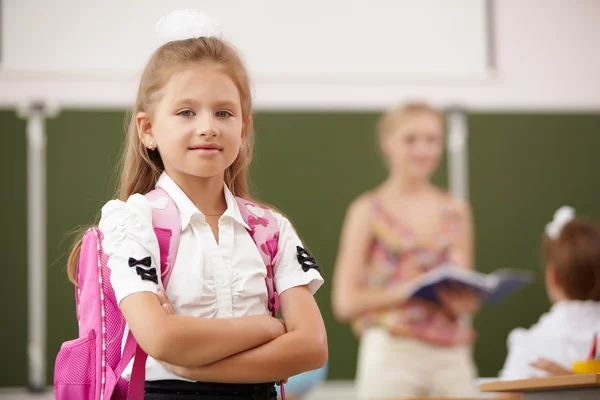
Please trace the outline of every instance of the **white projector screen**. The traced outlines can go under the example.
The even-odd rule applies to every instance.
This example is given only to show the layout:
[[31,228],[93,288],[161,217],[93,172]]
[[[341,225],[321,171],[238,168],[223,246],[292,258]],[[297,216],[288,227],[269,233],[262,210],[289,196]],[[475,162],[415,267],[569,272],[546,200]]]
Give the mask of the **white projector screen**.
[[198,8],[221,21],[225,37],[241,50],[255,79],[260,82],[313,83],[344,82],[361,83],[392,83],[408,80],[461,80],[486,77],[490,71],[489,43],[485,0],[315,0],[292,1],[272,0],[204,0],[182,1],[146,0],[3,0],[2,5],[2,34],[0,70],[2,74],[47,77],[81,77],[87,79],[127,79],[137,75],[156,46],[152,34],[153,24],[168,11],[181,8]]

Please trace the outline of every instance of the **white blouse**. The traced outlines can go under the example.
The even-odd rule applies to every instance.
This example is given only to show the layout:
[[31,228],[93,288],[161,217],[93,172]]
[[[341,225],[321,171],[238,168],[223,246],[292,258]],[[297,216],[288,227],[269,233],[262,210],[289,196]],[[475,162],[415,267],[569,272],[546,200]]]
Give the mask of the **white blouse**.
[[500,375],[502,380],[513,380],[547,376],[546,373],[530,366],[530,363],[534,362],[539,358],[545,358],[569,369],[574,361],[587,359],[595,333],[600,333],[600,302],[588,301],[564,301],[555,304],[548,313],[541,316],[537,323],[529,329],[519,328],[513,330],[508,337],[508,355]]
[[[234,197],[226,186],[224,190],[227,209],[219,220],[219,243],[217,243],[205,217],[170,177],[163,172],[156,186],[165,190],[174,201],[180,213],[182,231],[177,256],[166,291],[177,314],[208,318],[222,318],[255,315],[270,315],[267,305],[268,296],[265,282],[266,268],[256,245],[247,231],[248,226],[243,219]],[[158,244],[152,225],[152,205],[142,194],[134,194],[125,202],[114,200],[108,202],[102,209],[102,216],[99,226],[104,236],[102,245],[104,251],[109,257],[108,265],[111,270],[111,282],[118,302],[130,294],[145,291],[155,293],[162,284],[158,273],[158,283],[143,278],[127,263],[130,258],[138,260],[150,257],[151,265],[143,268],[160,270],[160,256]],[[303,270],[297,258],[298,248],[303,246],[296,232],[287,218],[278,213],[273,212],[280,231],[278,256],[274,269],[274,283],[279,293],[296,286],[307,285],[313,295],[323,283],[323,279],[316,269]],[[167,371],[156,361],[149,356],[146,368],[146,380],[181,379]],[[122,376],[128,379],[131,371],[131,363]]]

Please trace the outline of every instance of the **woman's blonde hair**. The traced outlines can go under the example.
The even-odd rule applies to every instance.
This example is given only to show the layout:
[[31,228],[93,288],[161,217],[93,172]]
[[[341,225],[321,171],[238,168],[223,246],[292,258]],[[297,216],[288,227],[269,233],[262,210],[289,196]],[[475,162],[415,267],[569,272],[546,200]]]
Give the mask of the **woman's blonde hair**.
[[442,120],[443,116],[442,112],[427,103],[421,102],[410,102],[395,107],[389,110],[379,119],[377,127],[380,136],[387,134],[397,129],[411,117],[422,114],[428,114],[436,117]]
[[[140,111],[152,115],[153,107],[160,98],[160,91],[174,74],[195,63],[216,63],[231,78],[239,91],[246,134],[241,150],[234,162],[225,172],[224,182],[235,196],[249,198],[247,181],[248,169],[252,157],[254,138],[251,115],[252,105],[251,84],[247,70],[236,50],[232,45],[219,38],[198,38],[169,42],[155,51],[144,70],[139,86],[135,104],[132,109],[126,134],[124,153],[121,164],[121,174],[117,197],[123,201],[136,193],[145,194],[153,190],[160,175],[165,169],[159,152],[148,150],[139,138],[136,122],[136,116]],[[76,269],[83,238],[79,236],[68,259],[68,273],[70,280],[76,284]]]

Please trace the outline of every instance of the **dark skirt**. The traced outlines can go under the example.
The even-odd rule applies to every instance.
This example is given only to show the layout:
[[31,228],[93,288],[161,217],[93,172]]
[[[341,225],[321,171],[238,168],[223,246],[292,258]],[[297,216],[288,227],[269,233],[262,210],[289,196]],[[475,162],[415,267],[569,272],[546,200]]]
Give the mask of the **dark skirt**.
[[274,383],[252,384],[231,384],[215,383],[191,382],[176,380],[161,380],[159,381],[149,381],[145,382],[145,400],[190,400],[194,399],[209,400],[277,400],[277,394]]

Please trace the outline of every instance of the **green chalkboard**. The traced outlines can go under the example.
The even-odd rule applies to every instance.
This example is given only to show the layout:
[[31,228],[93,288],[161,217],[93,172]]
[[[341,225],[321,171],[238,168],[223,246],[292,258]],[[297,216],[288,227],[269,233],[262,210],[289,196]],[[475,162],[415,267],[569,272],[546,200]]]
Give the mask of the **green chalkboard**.
[[[600,217],[600,191],[595,174],[600,168],[596,149],[600,148],[600,115],[494,115],[470,114],[469,119],[469,139],[470,187],[477,233],[476,256],[478,269],[488,271],[503,267],[526,268],[542,272],[537,256],[543,226],[558,206],[569,203],[592,217]],[[354,197],[374,186],[384,178],[385,172],[375,144],[374,126],[378,116],[373,113],[273,113],[256,114],[257,147],[251,173],[253,192],[258,198],[283,210],[295,225],[306,244],[319,260],[327,283],[316,296],[326,321],[330,345],[330,379],[350,379],[354,376],[357,342],[348,328],[333,320],[330,307],[330,283],[341,223],[347,206]],[[73,338],[77,330],[74,311],[73,288],[66,278],[65,263],[72,239],[67,235],[71,230],[94,222],[103,203],[112,196],[116,180],[115,169],[124,130],[124,112],[83,112],[65,111],[48,124],[48,383],[51,379],[54,357],[62,341]],[[25,123],[12,112],[0,112],[0,131],[4,140],[4,153],[0,160],[3,185],[1,215],[3,229],[1,240],[4,259],[4,290],[0,292],[0,303],[5,304],[1,316],[3,324],[0,354],[11,362],[11,368],[4,368],[0,377],[0,386],[25,386],[27,378],[26,347],[27,343],[26,288],[27,269],[26,234],[26,160]],[[497,374],[505,356],[505,338],[510,328],[531,324],[548,306],[542,283],[538,282],[501,304],[484,309],[475,322],[480,334],[476,347],[476,359],[482,377]],[[443,166],[435,177],[436,184],[446,185],[446,171]]]

